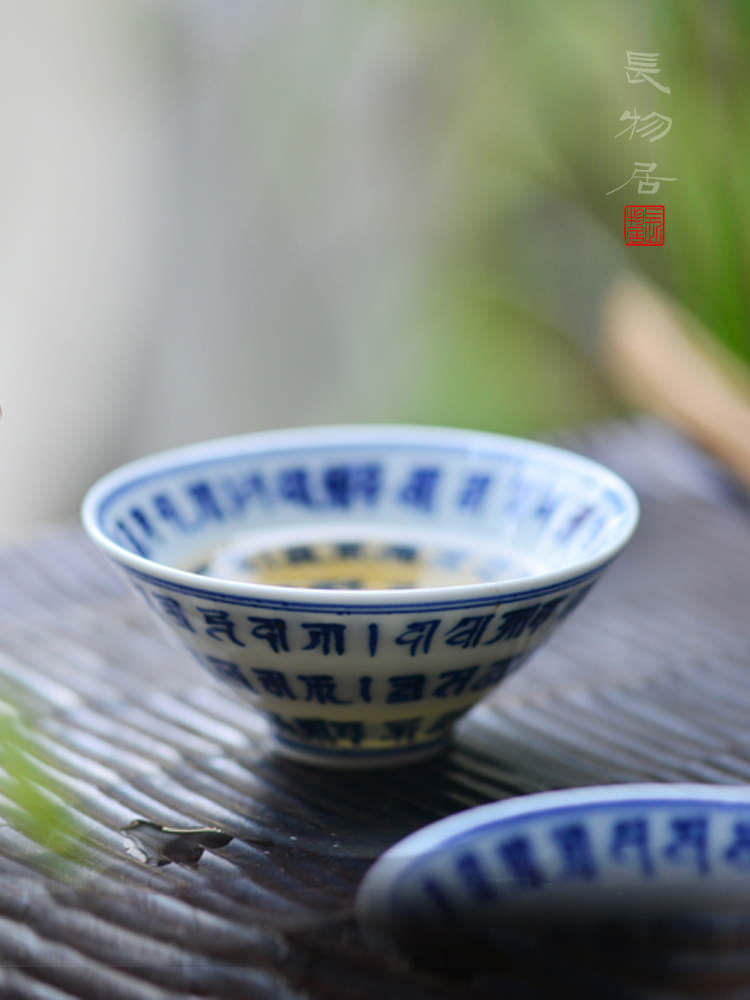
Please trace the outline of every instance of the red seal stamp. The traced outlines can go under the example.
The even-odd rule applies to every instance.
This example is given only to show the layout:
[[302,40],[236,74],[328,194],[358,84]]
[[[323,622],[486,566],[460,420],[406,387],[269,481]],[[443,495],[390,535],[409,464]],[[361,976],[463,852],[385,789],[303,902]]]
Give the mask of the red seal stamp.
[[640,206],[632,205],[625,207],[624,216],[624,240],[626,245],[637,246],[660,246],[665,244],[665,206]]

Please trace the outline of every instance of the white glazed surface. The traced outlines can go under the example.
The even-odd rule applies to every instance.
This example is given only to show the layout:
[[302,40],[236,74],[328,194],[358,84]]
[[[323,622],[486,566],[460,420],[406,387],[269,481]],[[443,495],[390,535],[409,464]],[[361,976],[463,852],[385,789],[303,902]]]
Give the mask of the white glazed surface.
[[491,923],[494,919],[539,919],[631,915],[651,917],[660,913],[686,913],[750,904],[750,788],[680,784],[635,784],[583,788],[528,795],[471,809],[425,827],[388,850],[369,871],[359,891],[357,906],[365,921],[398,936],[400,926],[418,920],[421,926],[434,925],[436,932]]
[[[376,766],[413,761],[440,749],[458,717],[519,666],[579,602],[634,531],[639,509],[631,488],[607,469],[576,455],[536,443],[467,431],[383,426],[311,429],[252,435],[181,449],[123,467],[97,483],[84,500],[83,522],[92,539],[122,569],[145,600],[203,665],[270,716],[281,752],[325,766]],[[426,588],[381,590],[333,590],[287,587],[212,578],[179,568],[199,563],[202,554],[240,535],[262,539],[303,538],[306,531],[346,542],[373,534],[398,541],[432,539],[447,558],[470,566],[478,582]]]

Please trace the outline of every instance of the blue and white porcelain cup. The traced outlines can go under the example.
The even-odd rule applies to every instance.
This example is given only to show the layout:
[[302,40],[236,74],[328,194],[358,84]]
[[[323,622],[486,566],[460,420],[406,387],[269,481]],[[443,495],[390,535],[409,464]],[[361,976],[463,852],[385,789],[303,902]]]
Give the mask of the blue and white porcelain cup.
[[329,767],[375,767],[419,761],[444,748],[455,721],[524,662],[578,604],[629,539],[638,520],[638,504],[632,491],[616,474],[582,457],[543,444],[470,431],[388,426],[353,426],[262,433],[191,446],[135,462],[106,476],[87,493],[82,516],[88,535],[126,575],[145,601],[207,670],[267,715],[279,753],[304,762]]
[[[369,870],[358,891],[356,909],[362,923],[392,938],[415,961],[439,971],[502,967],[517,958],[534,966],[554,952],[612,974],[671,989],[713,997],[739,997],[750,981],[750,787],[652,783],[586,787],[527,795],[482,805],[445,818],[415,832],[388,849]],[[587,988],[583,995],[610,996],[609,990],[591,994]],[[542,951],[528,945],[534,939],[543,944]]]

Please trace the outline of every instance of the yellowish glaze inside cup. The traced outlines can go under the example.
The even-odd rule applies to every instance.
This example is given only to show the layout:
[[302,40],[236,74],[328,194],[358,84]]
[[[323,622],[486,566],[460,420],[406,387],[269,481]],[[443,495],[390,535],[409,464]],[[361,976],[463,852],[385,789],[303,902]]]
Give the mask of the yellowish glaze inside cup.
[[482,583],[490,579],[528,575],[530,569],[504,553],[488,552],[485,545],[467,544],[445,546],[379,538],[366,540],[330,539],[307,541],[296,539],[293,544],[282,544],[259,548],[258,543],[245,537],[237,539],[185,567],[201,575],[256,584],[300,588],[348,590],[384,590],[426,588]]

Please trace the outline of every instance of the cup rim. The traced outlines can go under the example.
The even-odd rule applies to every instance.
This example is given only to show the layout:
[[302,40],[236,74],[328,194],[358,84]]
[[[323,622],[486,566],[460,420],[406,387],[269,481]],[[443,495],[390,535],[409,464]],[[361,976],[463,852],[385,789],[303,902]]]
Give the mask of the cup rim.
[[506,828],[511,830],[518,824],[574,817],[577,821],[611,811],[626,809],[643,811],[661,807],[702,807],[711,809],[750,808],[750,788],[738,785],[708,785],[691,782],[623,782],[625,783],[564,788],[511,797],[469,808],[442,818],[406,836],[386,850],[366,874],[357,893],[356,908],[375,924],[387,921],[393,891],[405,874],[447,852],[465,847],[489,834],[498,834]]
[[692,782],[624,782],[620,783],[565,788],[520,795],[478,805],[444,817],[407,835],[382,854],[381,858],[394,862],[405,863],[424,858],[436,851],[462,843],[468,835],[477,836],[507,823],[559,816],[575,811],[613,809],[623,806],[697,805],[738,806],[750,807],[750,788],[743,785],[709,785]]
[[[122,465],[97,480],[86,493],[81,506],[81,520],[89,537],[104,553],[140,578],[172,585],[175,590],[196,592],[207,597],[219,592],[228,599],[248,599],[289,608],[364,610],[366,604],[415,610],[415,605],[479,604],[495,597],[507,600],[550,591],[586,580],[609,564],[628,543],[639,521],[639,504],[633,489],[619,475],[596,461],[557,446],[512,436],[465,429],[395,424],[351,424],[264,431],[216,439],[166,450]],[[136,554],[113,540],[102,529],[101,520],[107,505],[123,490],[177,468],[204,465],[242,455],[291,448],[355,444],[383,444],[386,437],[390,443],[459,449],[478,455],[504,453],[563,463],[571,470],[591,475],[618,494],[624,505],[624,517],[615,537],[597,554],[550,571],[499,581],[397,590],[333,590],[265,584],[203,576]]]

